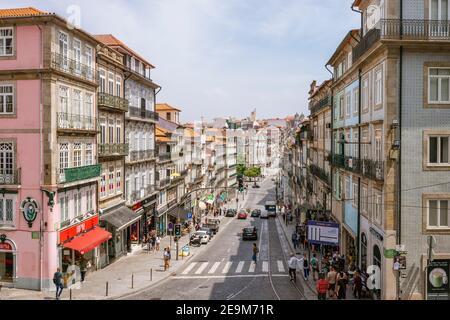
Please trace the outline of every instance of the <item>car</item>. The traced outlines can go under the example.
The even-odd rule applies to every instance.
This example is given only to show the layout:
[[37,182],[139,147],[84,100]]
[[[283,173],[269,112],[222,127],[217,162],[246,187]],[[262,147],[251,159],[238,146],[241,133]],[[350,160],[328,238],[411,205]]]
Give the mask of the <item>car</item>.
[[202,226],[203,228],[207,228],[211,230],[213,233],[213,235],[217,234],[217,233],[219,230],[219,225],[215,223],[210,223],[209,220],[207,224],[203,224]]
[[247,212],[241,211],[238,215],[238,219],[247,219],[248,215]]
[[220,225],[221,222],[220,219],[216,218],[207,218],[206,222],[208,223],[206,224],[215,224]]
[[242,238],[244,240],[257,240],[258,238],[257,232],[257,228],[253,226],[251,227],[247,227],[243,229]]
[[261,210],[259,209],[254,209],[251,213],[251,217],[259,217],[261,213]]
[[226,212],[225,217],[234,217],[236,214],[237,213],[235,209],[228,209]]
[[207,232],[208,236],[209,234],[210,239],[212,239],[214,235],[214,231],[210,228],[207,225],[206,227],[204,223],[201,228],[200,227],[199,231],[203,231]]
[[200,243],[203,244],[208,244],[209,240],[210,242],[210,237],[207,232],[208,231],[200,230],[195,233],[195,236],[198,236],[200,239]]
[[269,217],[269,213],[267,211],[263,211],[262,213],[261,211],[260,218],[261,219],[268,219]]

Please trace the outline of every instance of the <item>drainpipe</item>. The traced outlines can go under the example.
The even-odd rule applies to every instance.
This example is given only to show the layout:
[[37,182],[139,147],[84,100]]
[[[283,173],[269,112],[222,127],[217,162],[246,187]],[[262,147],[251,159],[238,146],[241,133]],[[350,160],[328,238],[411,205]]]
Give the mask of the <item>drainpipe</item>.
[[[44,183],[43,160],[43,149],[44,145],[43,136],[43,93],[42,95],[43,88],[42,77],[42,73],[39,73],[40,87],[40,107],[39,118],[40,152],[39,162],[40,174],[40,183],[41,187]],[[43,287],[43,250],[44,242],[43,229],[44,223],[43,219],[43,214],[40,215],[39,234],[39,291],[42,291]],[[40,32],[40,40],[41,44],[40,55],[40,69],[43,69],[43,32],[42,27],[38,24],[38,28]],[[41,190],[41,207],[43,211],[44,205],[44,196]]]
[[351,10],[353,11],[360,14],[361,18],[361,23],[360,21],[361,26],[360,31],[360,35],[362,38],[363,34],[363,12],[354,8],[354,6],[352,3]]
[[[357,211],[358,209],[357,218],[357,226],[356,249],[357,247],[356,264],[360,270],[361,268],[360,245],[361,239],[361,235],[360,237],[361,231],[361,177],[358,177],[358,200]],[[358,71],[358,88],[359,86],[358,95],[358,157],[361,166],[361,129],[362,117],[361,113],[362,109],[361,105],[362,103],[362,73],[361,68]]]

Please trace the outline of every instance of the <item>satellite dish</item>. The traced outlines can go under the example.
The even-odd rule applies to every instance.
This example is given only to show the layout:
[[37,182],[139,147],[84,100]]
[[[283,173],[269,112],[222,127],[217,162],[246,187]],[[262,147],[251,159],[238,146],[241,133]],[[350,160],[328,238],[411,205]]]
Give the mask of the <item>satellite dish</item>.
[[370,30],[374,28],[380,20],[381,15],[381,11],[379,6],[375,5],[371,5],[367,8],[367,12],[366,25],[367,29]]

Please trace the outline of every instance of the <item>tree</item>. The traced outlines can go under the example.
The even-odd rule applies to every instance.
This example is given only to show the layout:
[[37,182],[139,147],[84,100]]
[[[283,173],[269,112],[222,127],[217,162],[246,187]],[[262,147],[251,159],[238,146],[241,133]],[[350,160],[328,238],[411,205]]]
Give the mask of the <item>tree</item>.
[[238,164],[237,167],[237,176],[239,177],[243,177],[246,169],[244,164]]
[[244,172],[244,174],[246,177],[253,178],[259,177],[261,174],[261,168],[257,167],[253,167],[249,168],[246,168]]

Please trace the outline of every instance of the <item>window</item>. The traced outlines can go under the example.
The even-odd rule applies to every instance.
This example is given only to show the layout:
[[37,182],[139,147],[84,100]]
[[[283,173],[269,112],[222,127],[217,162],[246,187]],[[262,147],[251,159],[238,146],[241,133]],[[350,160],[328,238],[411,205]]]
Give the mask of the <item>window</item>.
[[122,95],[122,78],[119,76],[117,76],[116,79],[116,96],[117,96],[121,97]]
[[351,111],[351,93],[349,93],[351,92],[347,93],[345,99],[345,103],[346,117],[350,117]]
[[59,200],[60,212],[60,221],[63,222],[69,220],[69,215],[68,204],[69,200],[68,196],[60,196]]
[[60,143],[59,148],[60,155],[59,158],[59,164],[60,172],[58,172],[62,175],[64,175],[64,169],[69,167],[69,147],[68,143]]
[[353,107],[353,114],[358,114],[359,110],[359,89],[354,89],[353,92],[353,99],[352,103]]
[[353,207],[357,208],[358,204],[358,184],[354,183],[353,182],[353,186],[352,203]]
[[449,219],[449,213],[450,215],[449,206],[449,200],[429,200],[427,205],[428,209],[428,228],[438,229],[439,228],[450,228]]
[[113,144],[114,142],[114,120],[110,119],[108,123],[108,140],[110,144]]
[[353,146],[353,157],[355,158],[359,158],[359,135],[357,131],[355,133],[354,131]]
[[85,165],[88,166],[92,165],[93,163],[93,150],[92,143],[88,143],[86,144],[85,157]]
[[375,105],[377,105],[382,104],[383,100],[383,84],[382,75],[383,77],[382,69],[380,69],[375,72],[375,86],[374,90],[375,96]]
[[106,144],[106,126],[105,119],[100,119],[100,143],[102,144]]
[[84,112],[87,117],[88,117],[88,120],[91,124],[92,120],[91,118],[93,114],[93,95],[91,94],[85,94],[85,100],[84,102],[85,108]]
[[81,204],[82,198],[82,194],[80,193],[75,192],[74,195],[74,217],[78,217],[82,215]]
[[[73,100],[72,98],[73,104],[73,114],[78,115],[83,115],[81,101],[81,91],[77,90],[74,90],[73,93]],[[80,119],[79,121],[81,122],[81,118],[78,119]],[[79,124],[81,125],[81,123]]]
[[114,95],[114,75],[113,73],[109,73],[108,80],[108,86],[109,92],[107,92],[111,95]]
[[121,125],[120,121],[117,121],[116,124],[116,143],[121,143],[121,136],[122,138],[121,129]]
[[14,112],[14,89],[13,85],[0,85],[0,115],[4,115],[13,114]]
[[15,198],[13,195],[5,194],[0,197],[0,225],[4,225],[13,226],[14,224],[15,202]]
[[362,159],[370,159],[370,145],[366,143],[369,143],[369,131],[366,129],[362,131],[362,135],[361,153]]
[[370,79],[366,78],[362,80],[362,109],[363,111],[367,111],[369,107],[369,80]]
[[346,200],[350,200],[351,198],[351,183],[349,178],[345,178],[345,195],[344,195]]
[[449,136],[431,136],[427,139],[429,139],[429,156],[428,163],[434,165],[450,165],[449,158],[450,154],[449,153]]
[[7,181],[13,178],[14,174],[14,144],[11,142],[5,143],[7,142],[3,143],[0,143],[0,181]]
[[376,222],[379,224],[381,224],[382,210],[382,196],[380,191],[376,190],[374,190],[374,212],[373,210],[374,217],[373,217],[375,222]]
[[13,36],[14,38],[13,32],[14,32],[13,28],[0,28],[0,56],[12,56],[13,54]]
[[109,195],[112,195],[114,192],[115,183],[114,174],[114,167],[110,167],[109,170],[108,183],[108,187]]
[[81,167],[82,165],[82,144],[80,143],[74,143],[73,148],[73,166],[76,167]]
[[85,48],[85,62],[87,67],[88,77],[90,79],[92,79],[93,76],[92,69],[93,50],[91,47],[87,46]]
[[73,51],[75,63],[75,71],[78,73],[82,72],[81,71],[81,43],[79,40],[75,39],[74,38],[73,45]]
[[87,213],[92,211],[93,209],[93,192],[92,190],[88,190],[87,192],[86,190],[86,211]]
[[102,69],[101,68],[99,72],[100,82],[100,92],[102,93],[106,93],[106,71]]
[[100,195],[101,197],[105,197],[106,195],[106,175],[104,172],[101,177],[100,184]]
[[341,96],[339,100],[339,114],[340,118],[343,118],[344,116],[344,96]]
[[60,31],[59,34],[59,46],[60,62],[60,66],[64,68],[68,68],[69,64],[68,57],[68,35]]
[[429,68],[429,92],[428,96],[429,103],[450,103],[450,68]]
[[382,141],[381,130],[375,130],[375,160],[377,161],[381,161],[382,159]]
[[366,213],[367,215],[368,211],[368,191],[367,187],[363,186],[362,185],[362,189],[361,206],[362,212]]
[[122,171],[118,170],[116,172],[116,186],[117,192],[121,192],[121,172]]
[[59,91],[59,100],[60,102],[59,107],[59,111],[62,113],[67,114],[68,112],[68,88],[66,87],[60,86]]
[[166,119],[169,121],[171,121],[171,114],[172,113],[168,112],[166,114]]

